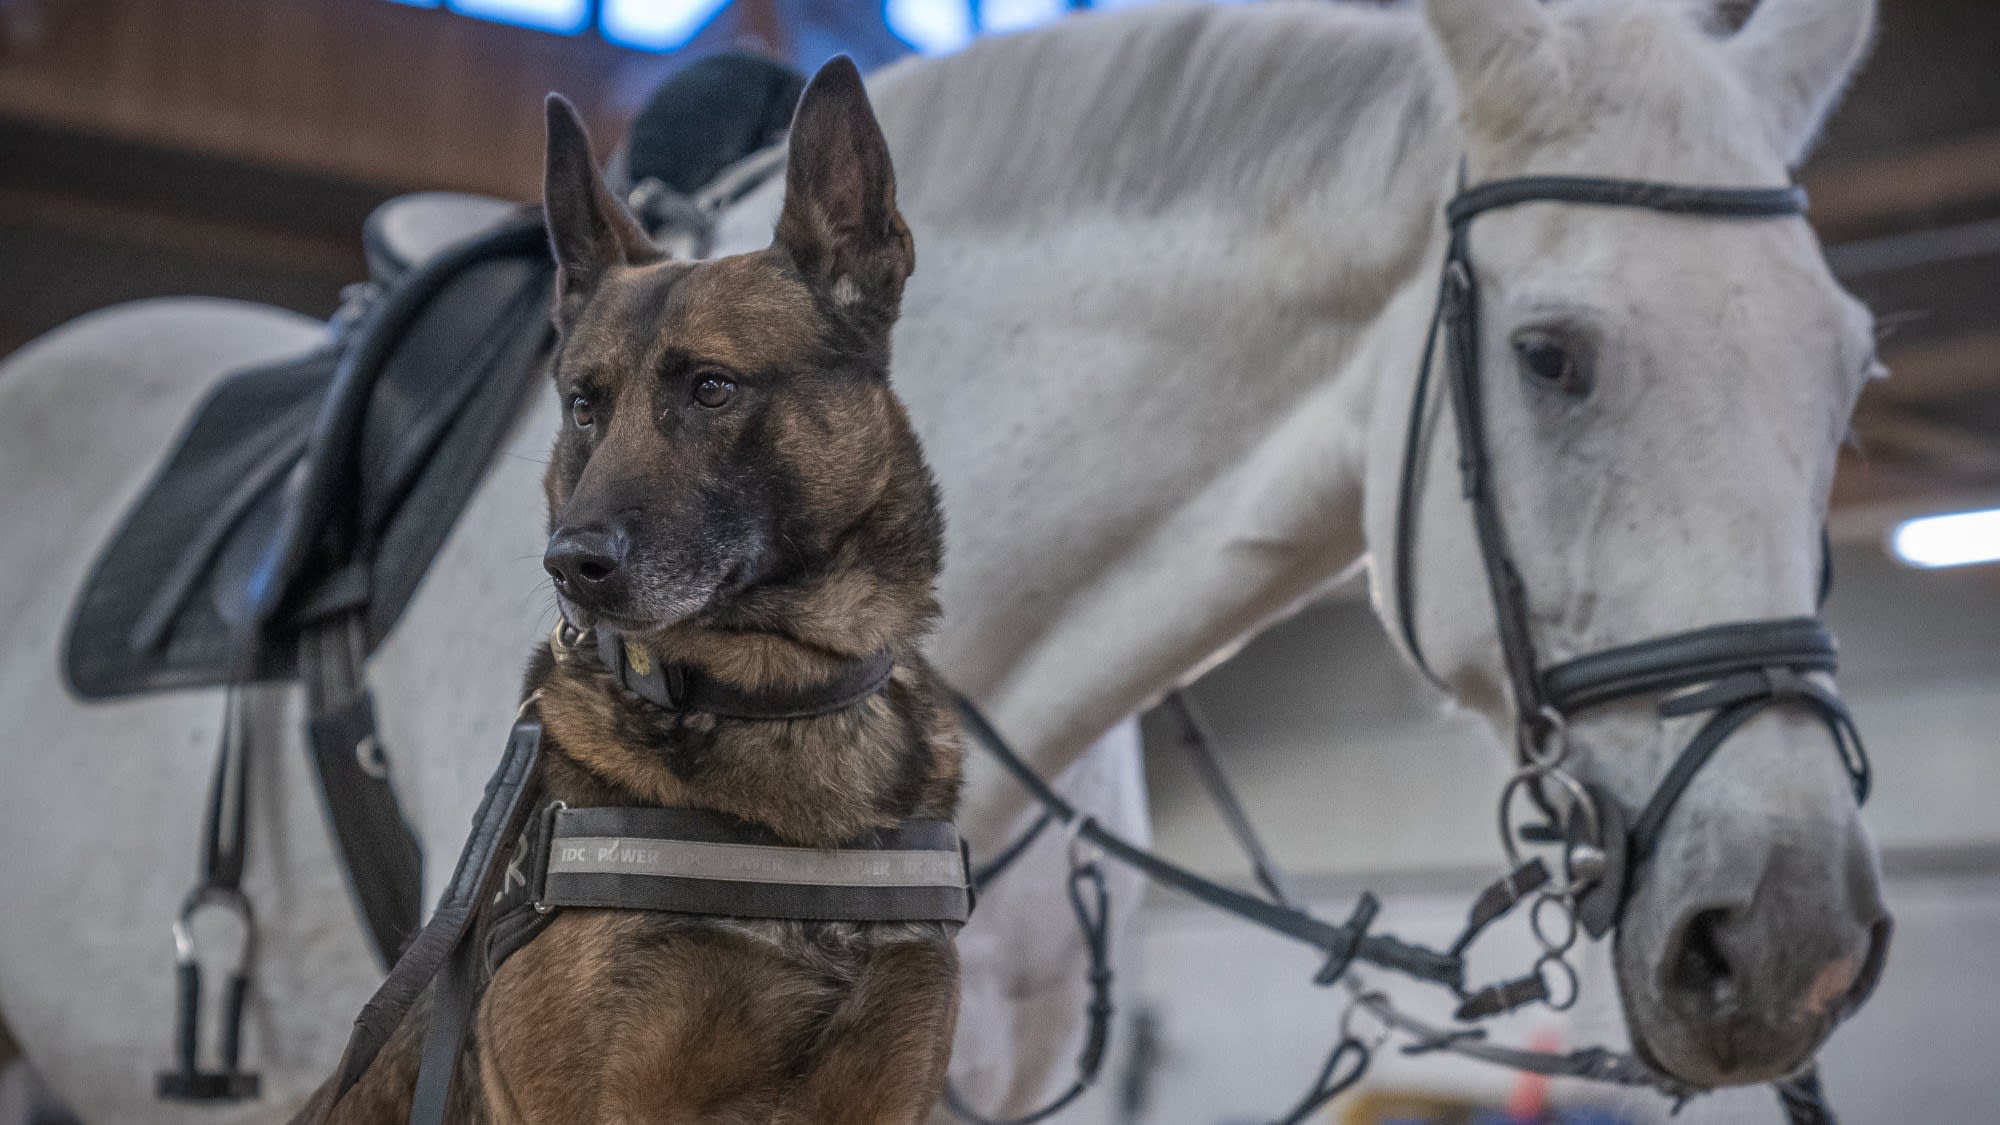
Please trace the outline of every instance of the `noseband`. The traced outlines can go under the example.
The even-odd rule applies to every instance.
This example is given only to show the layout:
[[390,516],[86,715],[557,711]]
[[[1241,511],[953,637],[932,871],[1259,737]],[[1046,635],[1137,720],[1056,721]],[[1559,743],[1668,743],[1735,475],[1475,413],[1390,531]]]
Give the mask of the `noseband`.
[[[1587,177],[1545,176],[1499,180],[1462,190],[1447,206],[1449,237],[1440,290],[1410,408],[1395,527],[1398,623],[1405,646],[1426,676],[1439,683],[1419,645],[1414,622],[1413,519],[1431,377],[1439,338],[1444,342],[1443,376],[1458,441],[1462,494],[1469,502],[1515,708],[1516,737],[1523,765],[1503,798],[1503,806],[1524,786],[1545,809],[1552,789],[1568,791],[1583,831],[1564,826],[1570,847],[1562,887],[1586,928],[1599,935],[1616,920],[1633,867],[1654,852],[1673,806],[1723,742],[1764,710],[1785,705],[1803,706],[1826,725],[1860,802],[1869,794],[1869,765],[1852,717],[1837,695],[1822,682],[1836,671],[1835,641],[1816,616],[1718,624],[1609,649],[1545,667],[1535,651],[1525,584],[1512,553],[1495,494],[1480,372],[1479,298],[1468,238],[1472,220],[1487,212],[1533,202],[1637,209],[1731,222],[1803,216],[1807,200],[1801,188],[1718,188]],[[1662,719],[1710,714],[1672,764],[1626,832],[1624,811],[1607,793],[1584,786],[1562,770],[1570,719],[1599,706],[1657,695]],[[1514,834],[1502,808],[1503,831],[1511,854]],[[1828,561],[1822,558],[1821,599],[1825,596]]]

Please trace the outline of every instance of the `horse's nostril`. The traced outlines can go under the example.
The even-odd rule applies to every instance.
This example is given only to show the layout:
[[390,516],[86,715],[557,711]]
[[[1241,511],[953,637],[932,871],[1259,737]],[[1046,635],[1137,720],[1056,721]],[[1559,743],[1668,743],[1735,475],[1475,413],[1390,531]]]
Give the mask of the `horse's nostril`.
[[1716,1001],[1724,1000],[1734,985],[1734,970],[1720,943],[1718,931],[1727,916],[1727,910],[1718,908],[1700,911],[1691,918],[1684,928],[1670,962],[1669,981],[1676,990],[1698,994]]

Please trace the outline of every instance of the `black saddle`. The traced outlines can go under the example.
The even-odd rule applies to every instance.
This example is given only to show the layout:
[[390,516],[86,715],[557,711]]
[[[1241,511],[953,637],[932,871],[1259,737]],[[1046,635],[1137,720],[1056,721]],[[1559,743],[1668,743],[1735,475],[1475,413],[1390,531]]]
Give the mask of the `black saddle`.
[[[90,700],[148,691],[296,678],[305,686],[307,730],[329,817],[359,910],[384,964],[393,962],[420,919],[421,851],[394,798],[363,673],[366,658],[391,631],[540,378],[552,343],[552,264],[538,210],[418,195],[387,203],[370,218],[362,236],[371,275],[332,322],[325,345],[295,359],[225,376],[198,409],[172,452],[94,564],[71,618],[64,667],[73,691]],[[802,81],[783,67],[742,55],[698,61],[662,85],[642,116],[647,126],[621,161],[650,178],[693,184],[780,138]],[[203,845],[203,881],[189,897],[188,913],[216,901],[240,901],[247,754],[233,718],[227,719]],[[208,1100],[250,1096],[255,1077],[235,1073],[234,1037],[225,1034],[224,1073],[199,1072],[194,1064],[188,961],[184,961],[182,1067],[162,1077],[162,1096]]]
[[388,283],[357,322],[305,357],[228,376],[207,396],[174,452],[101,557],[72,618],[67,667],[70,683],[84,698],[289,676],[297,673],[297,637],[311,625],[356,614],[368,651],[388,633],[502,440],[548,349],[550,265],[539,217],[516,215]]

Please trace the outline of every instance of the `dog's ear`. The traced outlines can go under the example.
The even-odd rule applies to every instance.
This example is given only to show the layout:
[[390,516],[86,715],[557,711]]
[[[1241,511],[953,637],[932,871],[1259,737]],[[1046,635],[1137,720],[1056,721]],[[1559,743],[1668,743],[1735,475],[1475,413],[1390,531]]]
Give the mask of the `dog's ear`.
[[608,187],[593,157],[585,128],[575,108],[564,96],[551,93],[546,101],[547,135],[544,196],[545,219],[558,271],[557,290],[557,317],[560,322],[570,321],[608,270],[614,266],[654,261],[661,257],[638,222]]
[[850,304],[864,297],[874,301],[895,301],[914,266],[914,247],[908,228],[896,207],[894,174],[888,149],[853,61],[838,55],[820,69],[803,93],[791,126],[785,198],[774,240],[814,282],[827,286],[837,303]]

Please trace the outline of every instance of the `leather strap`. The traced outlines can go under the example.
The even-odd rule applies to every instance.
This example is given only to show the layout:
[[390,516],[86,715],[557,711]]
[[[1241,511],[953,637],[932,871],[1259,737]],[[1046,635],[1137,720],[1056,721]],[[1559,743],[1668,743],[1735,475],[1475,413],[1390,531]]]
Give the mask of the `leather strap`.
[[536,908],[576,907],[648,910],[701,915],[808,920],[965,922],[971,910],[970,879],[958,833],[950,822],[914,820],[826,850],[787,845],[763,829],[717,812],[678,808],[555,808],[543,819],[549,845],[538,849],[539,866],[527,875],[537,889]]
[[1719,187],[1582,176],[1538,175],[1491,181],[1461,190],[1446,208],[1447,222],[1456,229],[1485,211],[1537,202],[1620,207],[1720,219],[1765,218],[1803,215],[1809,206],[1805,189],[1795,185],[1771,187]]
[[1633,863],[1650,857],[1672,808],[1722,742],[1766,708],[1786,704],[1808,707],[1827,727],[1851,779],[1857,803],[1865,803],[1871,786],[1871,769],[1859,733],[1846,706],[1833,692],[1809,676],[1835,673],[1838,650],[1831,635],[1816,617],[1728,623],[1661,637],[1584,656],[1546,670],[1542,678],[1547,700],[1566,716],[1625,699],[1664,694],[1657,711],[1664,719],[1714,712],[1676,758],[1633,823],[1629,838]]
[[299,673],[306,690],[308,716],[306,730],[330,832],[341,853],[350,893],[383,968],[391,967],[421,924],[422,846],[402,813],[380,745],[371,694],[362,682],[358,616],[351,615],[306,627],[299,636]]
[[[346,1093],[359,1081],[420,998],[452,961],[472,956],[472,929],[481,897],[493,880],[503,845],[517,838],[531,810],[544,733],[539,718],[523,716],[512,729],[502,761],[489,782],[445,896],[430,919],[359,1014],[340,1062],[331,1096],[294,1119],[294,1125],[323,1122]],[[421,1096],[428,1081],[433,1091],[425,1105],[437,1105],[441,1116],[425,1119],[413,1114],[412,1121],[441,1121],[443,1098],[434,1091],[438,1082],[449,1083],[469,1015],[454,1019],[438,1009],[449,996],[434,996],[431,1031],[427,1032],[418,1089]]]
[[601,664],[615,675],[623,686],[648,702],[674,713],[701,712],[728,719],[774,721],[814,717],[849,708],[881,690],[887,684],[896,664],[888,651],[846,663],[832,680],[791,691],[753,692],[716,680],[692,665],[661,662],[613,630],[601,629],[596,632],[596,653]]
[[[1818,618],[1799,618],[1728,623],[1660,637],[1583,656],[1549,668],[1542,675],[1544,691],[1550,703],[1568,716],[1621,699],[1666,692],[1718,680],[1736,673],[1774,667],[1831,674],[1837,669],[1837,645],[1830,633]],[[1683,709],[1707,710],[1718,704]]]
[[1061,796],[1013,749],[975,704],[962,695],[954,695],[954,706],[967,732],[1074,837],[1098,847],[1153,880],[1263,928],[1316,948],[1327,958],[1327,965],[1357,959],[1456,990],[1462,986],[1465,966],[1460,958],[1399,939],[1392,935],[1366,932],[1377,907],[1372,895],[1363,894],[1351,916],[1343,923],[1329,923],[1297,907],[1269,901],[1213,882],[1104,828]]

